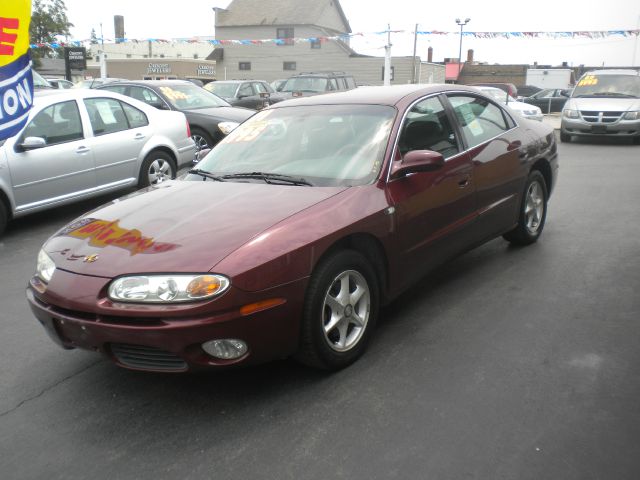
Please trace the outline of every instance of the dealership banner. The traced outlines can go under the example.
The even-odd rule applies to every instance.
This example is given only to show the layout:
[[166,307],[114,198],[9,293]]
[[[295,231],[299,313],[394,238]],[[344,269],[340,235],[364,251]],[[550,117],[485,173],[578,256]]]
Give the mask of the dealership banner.
[[31,16],[31,0],[15,0],[7,1],[3,0],[0,9],[0,140],[13,136],[23,127],[27,120],[29,112],[33,102],[33,80],[31,70],[31,61],[29,51],[29,27]]

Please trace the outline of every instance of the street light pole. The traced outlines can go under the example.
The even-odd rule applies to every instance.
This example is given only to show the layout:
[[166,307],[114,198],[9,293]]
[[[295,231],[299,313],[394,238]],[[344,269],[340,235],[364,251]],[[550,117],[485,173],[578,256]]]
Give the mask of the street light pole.
[[458,66],[459,64],[458,78],[458,82],[460,76],[462,65],[461,59],[462,51],[462,44],[463,28],[470,20],[470,18],[466,18],[463,23],[458,17],[455,22],[460,26],[460,31],[459,52],[459,59]]

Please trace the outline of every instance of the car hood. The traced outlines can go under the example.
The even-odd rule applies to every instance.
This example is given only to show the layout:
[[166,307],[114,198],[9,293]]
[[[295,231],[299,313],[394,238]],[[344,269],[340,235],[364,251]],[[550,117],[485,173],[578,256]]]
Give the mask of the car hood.
[[224,258],[274,225],[293,215],[343,191],[346,187],[312,187],[204,181],[171,181],[164,184],[118,199],[79,218],[59,231],[43,247],[59,268],[76,273],[110,278],[121,274],[165,272],[207,272]]
[[573,97],[565,105],[565,109],[579,110],[584,111],[629,111],[640,110],[640,99],[629,98],[625,98],[597,97],[599,98],[587,97],[581,98]]
[[253,115],[256,111],[238,107],[211,107],[213,108],[207,108],[182,111],[189,116],[197,117],[196,116],[209,118],[214,117],[221,121],[232,121],[241,123]]

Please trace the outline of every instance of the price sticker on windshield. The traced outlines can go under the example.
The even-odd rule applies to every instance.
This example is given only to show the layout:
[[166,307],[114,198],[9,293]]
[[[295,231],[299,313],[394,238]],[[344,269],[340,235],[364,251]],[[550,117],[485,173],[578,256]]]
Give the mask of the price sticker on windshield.
[[188,99],[188,97],[185,93],[178,91],[175,90],[170,87],[163,86],[165,87],[160,87],[160,89],[165,96],[172,100],[184,100]]
[[597,85],[598,83],[598,78],[592,75],[590,75],[585,77],[579,81],[578,86],[590,86]]

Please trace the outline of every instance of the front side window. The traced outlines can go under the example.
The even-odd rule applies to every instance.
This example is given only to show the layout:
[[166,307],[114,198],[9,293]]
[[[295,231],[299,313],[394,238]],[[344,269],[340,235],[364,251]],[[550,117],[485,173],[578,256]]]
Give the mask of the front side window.
[[121,103],[117,100],[109,98],[92,98],[84,100],[90,119],[93,131],[95,136],[99,136],[129,129],[129,124]]
[[451,157],[459,152],[458,144],[454,130],[441,101],[436,96],[421,101],[412,107],[405,120],[398,143],[399,151],[403,155],[412,150],[431,150],[442,154],[445,159]]
[[254,88],[259,94],[262,93],[270,93],[271,91],[270,87],[266,84],[264,84],[260,82],[256,82],[254,83],[253,84]]
[[[316,186],[361,185],[373,182],[379,175],[396,111],[393,107],[377,105],[346,105],[300,106],[261,111],[242,124],[221,141],[211,153],[198,164],[199,168],[221,176],[254,172],[285,175],[304,179]],[[230,177],[226,181],[242,181]],[[194,175],[189,180],[202,179]]]
[[26,137],[37,137],[42,138],[46,141],[47,145],[53,145],[82,139],[84,137],[81,119],[76,101],[68,101],[49,106],[41,111],[33,118],[24,131],[21,137],[20,144]]
[[238,96],[240,97],[244,97],[251,96],[254,94],[250,83],[243,83],[238,92]]
[[486,99],[478,97],[461,95],[451,95],[449,99],[469,147],[474,147],[507,131],[510,127],[506,120],[501,108]]

